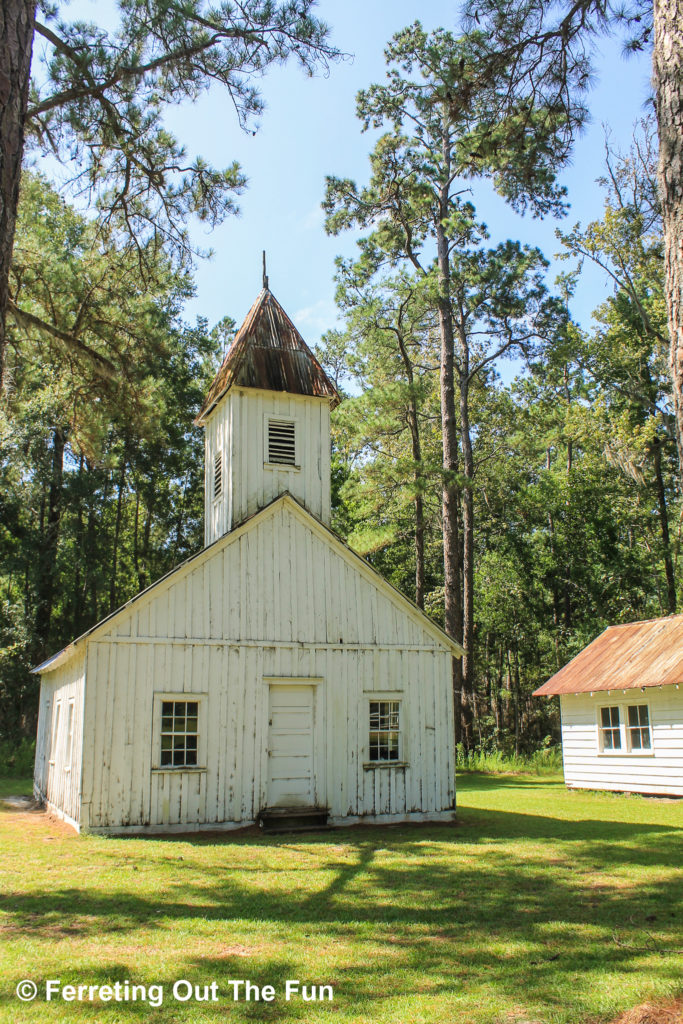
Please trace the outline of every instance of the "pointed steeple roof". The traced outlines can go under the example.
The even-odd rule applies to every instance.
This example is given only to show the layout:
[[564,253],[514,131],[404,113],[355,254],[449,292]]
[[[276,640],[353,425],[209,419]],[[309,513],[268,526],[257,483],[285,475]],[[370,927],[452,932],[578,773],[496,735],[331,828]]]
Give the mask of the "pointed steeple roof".
[[333,407],[341,402],[338,392],[290,319],[268,288],[264,287],[246,317],[222,363],[195,423],[201,425],[212,409],[231,387],[238,386],[329,398]]

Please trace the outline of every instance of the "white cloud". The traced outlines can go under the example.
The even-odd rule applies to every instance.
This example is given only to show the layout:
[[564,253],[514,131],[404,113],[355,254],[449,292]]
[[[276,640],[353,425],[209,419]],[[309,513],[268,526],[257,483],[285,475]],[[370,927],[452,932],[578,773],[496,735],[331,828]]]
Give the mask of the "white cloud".
[[330,299],[321,299],[312,305],[301,309],[294,313],[293,319],[298,328],[321,333],[335,326],[338,319],[338,313],[334,301]]
[[318,230],[322,228],[324,221],[324,212],[319,204],[315,204],[303,218],[300,223],[301,229],[307,231],[314,230]]

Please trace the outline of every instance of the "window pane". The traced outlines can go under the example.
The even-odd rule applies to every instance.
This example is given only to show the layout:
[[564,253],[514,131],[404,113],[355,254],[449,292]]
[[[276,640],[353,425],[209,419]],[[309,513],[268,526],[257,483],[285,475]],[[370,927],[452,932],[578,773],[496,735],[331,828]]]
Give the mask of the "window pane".
[[614,749],[621,749],[621,736],[619,730],[612,730],[613,741],[613,745]]
[[161,765],[163,766],[172,765],[172,752],[169,750],[162,750],[161,757]]
[[646,705],[636,705],[634,706],[629,706],[628,711],[629,725],[634,726],[647,727],[649,724],[648,709]]
[[400,736],[400,701],[369,701],[369,756],[372,761],[386,762],[399,760]]
[[190,716],[196,717],[198,713],[198,702],[187,702],[186,707],[187,711],[187,715]]
[[631,745],[632,749],[641,749],[641,734],[640,729],[631,729]]
[[197,732],[197,726],[198,720],[196,717],[192,718],[188,717],[186,724],[186,730],[188,733]]
[[649,729],[645,730],[642,730],[641,734],[642,742],[642,749],[651,749],[651,745]]
[[610,709],[604,706],[601,710],[601,723],[603,727],[607,728],[611,725],[610,716]]
[[162,751],[168,750],[172,749],[172,736],[168,735],[162,735],[161,740],[161,747]]
[[604,749],[613,749],[612,738],[612,734],[610,730],[605,730],[603,738],[603,743]]
[[173,702],[164,701],[162,704],[162,716],[169,716],[173,714]]

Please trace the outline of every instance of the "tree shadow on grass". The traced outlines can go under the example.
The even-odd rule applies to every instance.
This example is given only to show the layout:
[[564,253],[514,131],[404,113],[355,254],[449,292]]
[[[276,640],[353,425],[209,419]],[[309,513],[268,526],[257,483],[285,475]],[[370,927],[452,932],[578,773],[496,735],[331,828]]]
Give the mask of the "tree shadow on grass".
[[[83,841],[84,859],[102,857],[108,870],[126,847],[116,893],[98,887],[52,885],[36,893],[20,891],[0,897],[9,933],[33,942],[111,936],[109,964],[79,965],[80,980],[111,979],[115,970],[129,970],[115,960],[120,934],[144,936],[144,942],[171,943],[182,953],[182,935],[200,935],[207,955],[186,954],[179,974],[199,983],[246,977],[260,983],[281,985],[285,977],[299,977],[303,952],[318,945],[355,947],[362,955],[329,959],[333,966],[311,981],[334,984],[339,994],[337,1005],[348,1010],[364,1005],[369,1020],[373,1001],[416,994],[458,996],[480,988],[496,997],[559,1009],[569,997],[577,1018],[593,1009],[581,979],[629,978],[645,964],[649,981],[671,990],[680,985],[681,889],[672,887],[672,873],[679,865],[683,829],[663,825],[590,820],[572,821],[512,811],[468,810],[459,826],[393,827],[337,830],[327,835],[208,837],[182,838],[176,842],[177,857],[169,867],[169,843]],[[242,1020],[312,1019],[310,1008],[281,1003],[237,1005],[236,1016]],[[243,956],[233,953],[228,940],[235,932],[261,938]],[[155,885],[145,872],[157,864],[164,866],[163,884]],[[117,1003],[116,1012],[135,1018],[141,1007]],[[226,944],[220,956],[213,947]]]

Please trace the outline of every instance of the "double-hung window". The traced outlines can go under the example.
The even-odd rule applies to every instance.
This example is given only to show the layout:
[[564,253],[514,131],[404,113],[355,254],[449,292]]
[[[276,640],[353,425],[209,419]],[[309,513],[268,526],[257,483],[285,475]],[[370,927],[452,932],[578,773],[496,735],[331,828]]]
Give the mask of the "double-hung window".
[[369,758],[371,762],[396,762],[400,761],[401,740],[400,700],[370,700],[369,705]]
[[598,710],[599,753],[641,754],[653,752],[649,708],[647,704],[622,705],[602,706]]
[[652,750],[648,706],[644,704],[627,706],[627,739],[628,749],[632,751]]
[[621,750],[621,738],[619,706],[615,706],[603,707],[599,708],[600,718],[600,723],[599,727],[600,735],[600,749],[604,751]]
[[164,700],[161,707],[160,758],[160,766],[177,768],[198,766],[198,712],[199,706],[197,701],[177,700]]

